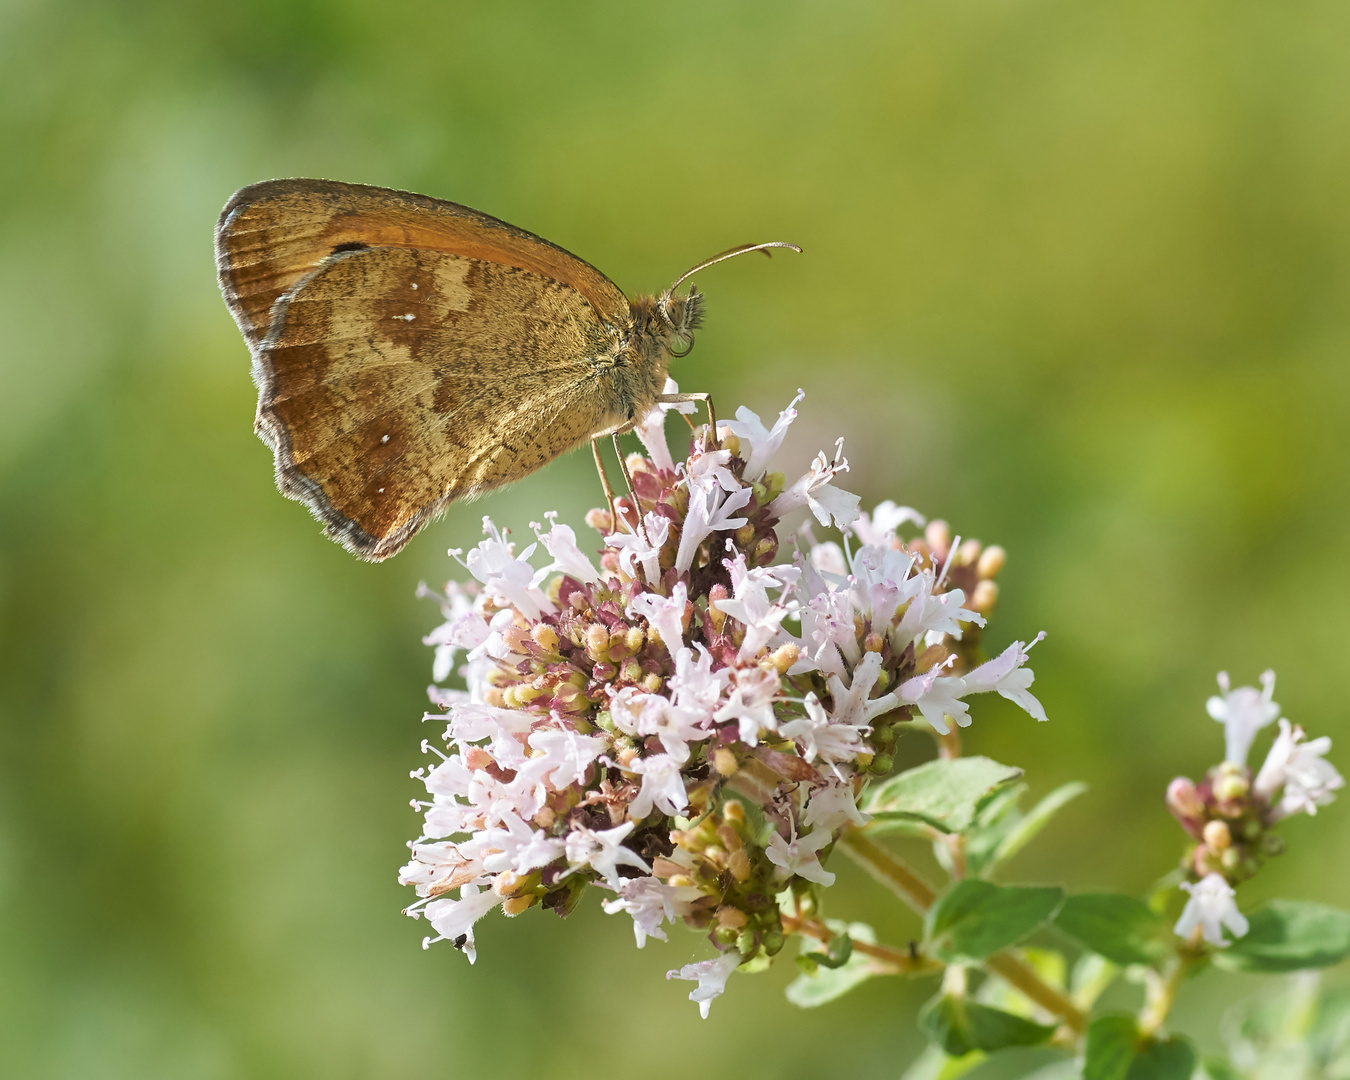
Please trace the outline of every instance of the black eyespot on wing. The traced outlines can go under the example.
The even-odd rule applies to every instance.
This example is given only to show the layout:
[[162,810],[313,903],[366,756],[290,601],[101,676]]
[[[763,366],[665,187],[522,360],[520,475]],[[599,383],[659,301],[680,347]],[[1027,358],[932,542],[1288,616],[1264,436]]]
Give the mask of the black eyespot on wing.
[[368,250],[369,245],[361,242],[347,242],[336,245],[332,250],[330,254],[337,254],[341,253]]

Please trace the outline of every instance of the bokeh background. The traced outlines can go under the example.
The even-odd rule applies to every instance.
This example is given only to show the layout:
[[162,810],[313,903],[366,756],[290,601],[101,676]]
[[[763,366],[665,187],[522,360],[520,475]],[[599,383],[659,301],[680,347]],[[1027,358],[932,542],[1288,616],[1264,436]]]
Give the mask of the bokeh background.
[[[424,953],[394,875],[419,820],[410,808],[430,657],[419,638],[438,620],[415,586],[453,573],[445,548],[475,543],[481,512],[518,529],[550,508],[576,523],[598,495],[587,455],[574,455],[514,489],[452,513],[386,566],[358,564],[273,488],[270,455],[254,436],[247,352],[215,289],[210,229],[232,190],[263,177],[322,176],[412,189],[476,206],[576,250],[630,291],[658,289],[698,259],[743,240],[793,239],[807,254],[740,260],[700,276],[711,318],[679,380],[770,415],[804,387],[794,463],[845,434],[854,491],[909,503],[1011,553],[991,646],[1046,629],[1034,668],[1051,724],[981,701],[968,747],[1026,767],[1035,795],[1076,777],[1093,787],[1013,868],[1023,878],[1142,892],[1182,850],[1160,794],[1176,772],[1197,774],[1221,754],[1221,734],[1202,709],[1221,667],[1243,683],[1274,666],[1286,715],[1338,740],[1333,756],[1347,772],[1346,647],[1350,632],[1349,272],[1350,268],[1350,6],[1327,2],[939,0],[679,4],[239,0],[229,3],[3,0],[0,25],[0,1076],[45,1080],[526,1076],[898,1076],[919,1047],[913,1012],[934,987],[879,980],[832,1006],[800,1013],[781,998],[794,965],[733,983],[706,1023],[662,972],[707,951],[690,931],[637,953],[628,924],[589,905],[565,923],[540,912],[483,923],[476,968],[446,946]],[[1350,809],[1341,805],[1287,827],[1293,851],[1243,892],[1346,902]],[[914,921],[845,864],[831,914],[871,920],[895,942],[915,933]],[[1212,973],[1185,985],[1176,1021],[1212,1047],[1224,1005],[1253,985]]]

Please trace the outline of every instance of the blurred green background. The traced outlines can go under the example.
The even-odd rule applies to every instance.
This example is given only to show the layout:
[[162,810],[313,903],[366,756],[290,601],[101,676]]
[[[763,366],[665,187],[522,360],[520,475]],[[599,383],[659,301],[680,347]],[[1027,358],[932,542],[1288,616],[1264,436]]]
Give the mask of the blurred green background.
[[[877,981],[832,1006],[799,1013],[781,998],[794,965],[735,981],[705,1023],[663,971],[707,953],[691,931],[636,952],[627,920],[601,915],[596,897],[567,923],[538,912],[483,923],[476,968],[444,945],[425,954],[394,875],[420,819],[409,809],[431,656],[418,639],[438,620],[414,587],[452,574],[445,548],[475,542],[482,512],[521,532],[547,508],[576,523],[599,496],[587,455],[576,454],[511,490],[452,513],[385,566],[358,564],[273,488],[270,455],[253,434],[248,354],[215,289],[210,229],[232,190],[263,177],[321,176],[411,189],[468,204],[542,234],[597,264],[629,292],[659,288],[698,259],[743,240],[792,239],[806,255],[740,260],[699,276],[711,317],[679,380],[770,415],[805,387],[794,463],[845,434],[854,491],[913,504],[1011,553],[990,645],[1048,630],[1033,658],[1050,724],[982,700],[967,746],[1028,768],[1034,794],[1079,776],[1093,787],[1014,867],[1022,877],[1139,891],[1172,866],[1182,843],[1160,800],[1173,774],[1198,774],[1221,754],[1221,733],[1202,710],[1220,667],[1247,683],[1272,665],[1287,716],[1339,741],[1332,759],[1350,765],[1344,686],[1350,619],[1347,272],[1350,268],[1350,7],[1338,2],[1067,3],[1062,0],[913,0],[901,3],[437,4],[238,0],[229,4],[4,0],[0,19],[0,1076],[25,1078],[594,1077],[897,1075],[919,1047],[913,1011],[934,987]],[[1343,804],[1285,829],[1294,850],[1243,892],[1346,902],[1350,815]],[[916,924],[845,864],[830,914],[874,920],[885,939],[904,942]],[[1213,1046],[1223,1005],[1253,987],[1213,973],[1185,985],[1176,1023]]]

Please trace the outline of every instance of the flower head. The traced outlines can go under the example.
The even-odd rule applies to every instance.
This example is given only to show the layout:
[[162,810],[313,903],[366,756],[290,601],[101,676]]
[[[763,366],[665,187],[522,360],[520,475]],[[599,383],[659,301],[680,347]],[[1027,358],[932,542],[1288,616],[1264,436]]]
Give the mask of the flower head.
[[[724,427],[725,445],[712,445],[706,428],[695,433],[684,461],[669,457],[658,411],[645,418],[640,432],[650,456],[627,458],[633,489],[620,503],[622,529],[602,510],[590,518],[604,530],[598,560],[553,513],[523,552],[488,520],[485,539],[463,561],[476,581],[436,594],[445,622],[428,636],[438,685],[458,673],[464,689],[431,688],[445,726],[440,745],[423,744],[440,759],[414,775],[426,788],[422,830],[399,877],[418,892],[409,914],[427,917],[440,935],[473,956],[473,925],[497,906],[510,917],[536,905],[567,915],[591,886],[606,892],[605,911],[630,916],[639,947],[675,919],[711,934],[721,954],[670,974],[700,984],[691,995],[704,1011],[742,961],[772,957],[784,944],[783,917],[773,898],[834,881],[825,863],[841,830],[867,820],[857,806],[869,776],[886,773],[898,732],[920,716],[935,727],[971,722],[965,696],[995,690],[1042,718],[1021,642],[982,666],[975,655],[985,611],[966,604],[982,578],[945,533],[903,539],[901,530],[924,519],[891,503],[859,517],[857,497],[835,486],[847,464],[839,447],[791,485],[768,468],[796,413],[797,397],[769,428],[746,409]],[[782,514],[805,506],[818,521],[859,530],[780,558]]]

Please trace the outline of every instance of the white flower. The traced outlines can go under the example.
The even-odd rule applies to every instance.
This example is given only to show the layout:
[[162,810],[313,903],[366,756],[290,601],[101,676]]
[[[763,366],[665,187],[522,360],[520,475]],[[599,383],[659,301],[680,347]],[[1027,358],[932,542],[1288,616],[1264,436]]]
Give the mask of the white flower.
[[1344,779],[1330,762],[1324,761],[1324,756],[1331,748],[1331,739],[1325,736],[1306,742],[1304,730],[1281,717],[1278,722],[1280,730],[1253,784],[1253,792],[1267,802],[1272,802],[1275,794],[1284,788],[1275,816],[1282,818],[1302,811],[1314,816],[1318,806],[1328,804],[1334,800],[1333,792],[1344,786]]
[[795,837],[789,842],[776,833],[770,836],[766,851],[767,858],[780,869],[776,876],[783,882],[794,875],[825,886],[832,885],[836,876],[821,866],[817,853],[819,849],[829,844],[833,838],[831,831],[822,827],[818,827],[805,837]]
[[689,993],[689,999],[699,1004],[702,1018],[707,1018],[711,1001],[724,992],[726,982],[732,972],[740,965],[742,958],[739,952],[732,950],[714,959],[687,965],[677,970],[668,971],[665,978],[698,981],[698,987]]
[[626,613],[630,618],[641,616],[656,630],[668,652],[674,657],[683,644],[683,619],[687,602],[687,585],[683,580],[674,585],[670,598],[651,592],[639,593],[627,606]]
[[850,761],[862,750],[861,729],[845,723],[833,723],[814,693],[808,693],[804,703],[807,715],[779,725],[779,734],[796,742],[804,759],[809,762],[820,758],[832,762]]
[[738,529],[747,522],[747,518],[730,516],[747,505],[753,496],[753,488],[746,486],[729,495],[722,496],[719,489],[705,491],[690,485],[688,510],[682,529],[675,565],[678,574],[685,574],[690,570],[695,554],[703,540],[714,532]]
[[941,734],[947,734],[950,730],[944,719],[951,716],[961,728],[971,724],[968,707],[960,698],[966,691],[965,681],[958,677],[940,677],[942,666],[936,666],[927,672],[906,681],[893,694],[897,703],[917,706],[925,719]]
[[667,815],[676,815],[689,805],[679,764],[670,754],[657,754],[644,758],[634,758],[627,767],[628,771],[636,773],[643,778],[638,796],[629,804],[629,815],[635,821],[640,821],[649,815],[654,807]]
[[410,845],[412,857],[409,863],[400,869],[398,880],[400,884],[414,884],[418,897],[428,897],[481,875],[482,869],[481,865],[464,857],[455,844],[447,842],[432,843],[418,843]]
[[701,897],[702,893],[694,887],[671,886],[654,877],[625,879],[618,888],[618,898],[604,901],[602,907],[606,913],[628,912],[633,920],[637,948],[644,947],[648,936],[665,941],[666,933],[661,927],[662,921],[672,921],[688,912],[691,902]]
[[746,570],[743,554],[738,554],[735,564],[730,564],[734,591],[733,597],[712,602],[717,609],[742,623],[745,629],[745,635],[738,653],[738,660],[743,663],[752,660],[778,632],[783,619],[792,613],[794,608],[769,599],[768,588],[783,588],[795,582],[798,572],[795,568],[781,566]]
[[[557,609],[533,583],[535,572],[528,560],[537,545],[531,544],[518,557],[514,554],[512,546],[498,530],[489,517],[483,517],[483,530],[488,536],[467,554],[463,564],[484,586],[489,594],[514,606],[530,620],[538,619],[543,611],[553,612]],[[450,553],[457,558],[460,553],[456,548]]]
[[835,724],[850,725],[865,731],[867,726],[876,715],[894,708],[894,704],[882,699],[868,700],[881,671],[883,659],[879,653],[867,652],[855,669],[850,686],[846,688],[838,675],[830,675],[827,681],[834,707],[832,719]]
[[443,682],[452,671],[456,656],[460,650],[473,650],[483,644],[490,632],[487,619],[473,608],[472,599],[458,584],[451,582],[446,587],[444,600],[419,584],[418,596],[434,596],[440,603],[447,620],[423,639],[423,644],[435,647],[433,666],[433,682]]
[[843,438],[837,441],[835,458],[830,462],[822,451],[817,455],[807,473],[779,495],[769,507],[770,514],[778,518],[803,505],[808,507],[822,526],[828,526],[833,521],[837,527],[845,528],[857,518],[859,499],[856,495],[832,486],[831,482],[837,474],[848,470],[848,464],[842,453]]
[[556,789],[564,789],[572,784],[582,782],[588,769],[608,747],[610,741],[602,737],[581,735],[569,729],[542,729],[528,735],[528,745],[538,753],[523,764],[523,771],[533,778],[548,782]]
[[1212,718],[1224,724],[1226,745],[1225,760],[1239,766],[1245,766],[1250,748],[1258,732],[1273,723],[1279,715],[1280,706],[1272,700],[1275,678],[1275,672],[1268,670],[1260,676],[1261,692],[1248,685],[1231,690],[1227,672],[1219,672],[1218,681],[1223,692],[1221,696],[1211,696],[1207,702],[1207,711]]
[[564,842],[533,828],[512,811],[507,811],[499,815],[504,827],[482,829],[460,846],[466,851],[471,851],[481,859],[485,872],[496,873],[511,870],[522,876],[551,863],[564,853]]
[[713,656],[702,643],[696,643],[699,658],[694,660],[695,652],[691,648],[682,648],[675,654],[676,670],[667,683],[676,705],[684,709],[694,710],[707,719],[713,719],[723,692],[731,678],[731,669],[725,668],[712,671]]
[[534,583],[537,587],[551,573],[560,572],[582,583],[594,583],[599,581],[599,575],[588,557],[579,550],[573,528],[556,522],[556,512],[550,511],[544,515],[551,525],[550,532],[540,534],[537,522],[530,525],[554,561],[536,573]]
[[609,830],[596,831],[585,827],[577,827],[566,838],[565,851],[568,864],[575,868],[589,866],[597,872],[612,889],[620,890],[625,880],[618,875],[618,865],[623,864],[650,873],[651,867],[634,852],[621,842],[628,837],[636,826],[636,822],[630,821]]
[[639,578],[638,569],[639,563],[649,585],[656,585],[662,576],[659,565],[660,550],[668,535],[670,520],[654,512],[648,512],[643,519],[643,529],[636,532],[613,533],[605,537],[606,545],[618,551],[620,566],[626,575],[635,580]]
[[728,494],[736,492],[744,486],[729,469],[731,451],[724,449],[700,451],[679,467],[691,492],[696,490],[709,494],[719,489]]
[[861,512],[850,528],[864,544],[890,548],[899,528],[906,523],[911,523],[921,528],[927,523],[925,517],[911,507],[897,505],[894,501],[888,500],[877,505],[871,515]]
[[964,593],[960,588],[937,594],[932,591],[936,584],[935,577],[930,570],[910,579],[913,589],[908,605],[895,634],[897,644],[902,646],[930,635],[948,635],[959,640],[963,633],[960,623],[965,622],[983,626],[986,620],[977,613],[963,608]]
[[773,709],[773,703],[780,689],[780,681],[776,674],[756,666],[734,669],[733,679],[726,703],[713,715],[718,723],[734,719],[739,722],[739,736],[741,741],[753,746],[758,743],[758,734],[761,729],[776,730],[777,724]]
[[1180,887],[1191,895],[1173,931],[1179,936],[1188,940],[1199,926],[1204,940],[1214,946],[1225,947],[1230,943],[1223,937],[1222,928],[1226,927],[1236,939],[1247,934],[1249,923],[1238,909],[1234,899],[1235,893],[1221,874],[1211,872],[1195,884],[1183,882]]
[[423,947],[427,947],[435,940],[447,939],[455,943],[466,956],[471,964],[477,959],[473,935],[473,925],[485,914],[501,904],[504,898],[491,891],[480,892],[476,886],[466,884],[461,889],[460,900],[443,898],[431,901],[422,911],[440,937],[436,939],[424,938]]
[[814,828],[822,828],[832,832],[847,824],[862,825],[869,821],[869,816],[861,812],[856,805],[851,778],[845,775],[843,779],[828,778],[826,785],[811,791],[803,818],[804,824]]
[[841,583],[847,578],[849,570],[844,553],[838,544],[831,541],[812,545],[809,554],[810,564],[823,575],[830,575]]
[[[697,407],[695,402],[656,404],[633,429],[646,449],[653,463],[663,470],[673,471],[675,467],[666,439],[664,428],[666,413],[672,411],[688,414],[695,412]],[[678,394],[678,384],[668,376],[662,393],[669,395]]]
[[741,441],[740,455],[745,462],[744,475],[748,480],[754,480],[764,473],[769,462],[782,443],[788,428],[797,416],[795,406],[804,398],[804,392],[799,389],[797,395],[779,415],[771,430],[764,427],[758,415],[743,405],[736,412],[736,420],[724,422],[721,426],[732,432]]
[[1002,696],[1018,705],[1039,722],[1048,720],[1041,703],[1027,690],[1034,680],[1033,670],[1024,667],[1029,650],[1046,636],[1043,631],[1027,645],[1016,641],[999,656],[979,666],[962,678],[966,694],[996,690]]

